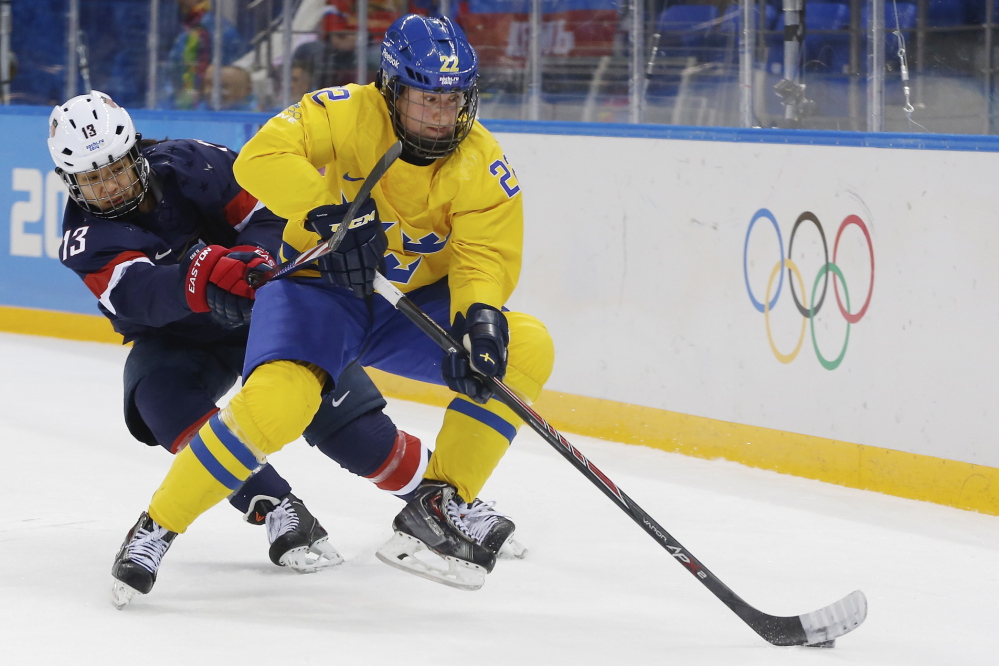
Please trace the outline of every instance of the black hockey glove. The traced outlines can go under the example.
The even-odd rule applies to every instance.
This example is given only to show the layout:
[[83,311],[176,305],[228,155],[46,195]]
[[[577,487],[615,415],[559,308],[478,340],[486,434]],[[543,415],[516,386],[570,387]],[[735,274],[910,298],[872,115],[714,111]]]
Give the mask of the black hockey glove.
[[187,303],[192,312],[208,312],[217,323],[228,328],[235,328],[250,323],[255,292],[247,280],[247,275],[254,270],[265,270],[274,266],[275,262],[267,251],[259,247],[246,245],[227,248],[217,245],[206,246],[199,244],[188,253],[186,260],[184,291]]
[[499,310],[483,303],[475,303],[469,307],[466,315],[457,314],[450,333],[468,351],[468,355],[457,353],[446,354],[442,362],[442,377],[451,390],[468,396],[478,403],[485,404],[492,396],[492,392],[482,380],[481,376],[504,378],[507,364],[507,347],[509,343],[509,332],[505,315]]
[[[318,269],[328,281],[337,286],[349,288],[360,298],[374,294],[373,282],[376,271],[384,273],[385,269],[384,255],[388,245],[387,238],[382,227],[374,200],[369,197],[359,208],[338,248],[317,259]],[[349,208],[349,204],[319,206],[309,212],[305,222],[306,228],[317,233],[326,241],[331,237]]]

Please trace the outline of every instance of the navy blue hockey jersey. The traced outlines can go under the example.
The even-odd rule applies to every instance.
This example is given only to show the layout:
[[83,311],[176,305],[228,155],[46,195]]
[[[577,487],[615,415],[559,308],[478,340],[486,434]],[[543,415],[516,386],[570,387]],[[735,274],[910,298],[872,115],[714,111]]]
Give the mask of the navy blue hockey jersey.
[[156,207],[147,213],[137,212],[126,218],[109,220],[92,216],[70,200],[65,211],[60,261],[79,275],[99,302],[98,309],[110,319],[116,331],[127,341],[162,330],[195,341],[210,342],[232,336],[234,332],[215,323],[209,313],[191,313],[184,292],[185,269],[179,263],[196,243],[221,246],[256,245],[277,256],[285,220],[276,216],[240,187],[231,172],[236,153],[222,146],[196,140],[165,140],[141,149],[150,166],[150,182],[146,197],[155,197]]

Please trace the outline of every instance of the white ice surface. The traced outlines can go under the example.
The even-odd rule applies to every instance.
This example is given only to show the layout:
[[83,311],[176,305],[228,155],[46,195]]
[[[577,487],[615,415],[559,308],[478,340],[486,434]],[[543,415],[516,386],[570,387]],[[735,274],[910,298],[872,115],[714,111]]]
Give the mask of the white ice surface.
[[[501,560],[477,593],[454,590],[389,568],[373,557],[400,505],[298,441],[271,458],[326,527],[346,564],[306,577],[271,565],[264,530],[246,525],[227,503],[212,509],[175,541],[154,590],[119,613],[109,604],[110,567],[117,548],[168,468],[170,456],[132,440],[122,424],[120,375],[126,348],[0,333],[0,660],[4,664],[254,665],[315,664],[606,664],[735,665],[831,664],[982,665],[999,663],[999,518],[754,470],[723,461],[706,461],[568,434],[567,438],[733,590],[762,611],[785,616],[812,611],[860,588],[871,603],[867,623],[828,650],[770,647],[542,440],[525,427],[482,494],[516,519],[519,539],[530,549],[524,561]],[[397,425],[432,442],[442,410],[393,400],[388,408]]]

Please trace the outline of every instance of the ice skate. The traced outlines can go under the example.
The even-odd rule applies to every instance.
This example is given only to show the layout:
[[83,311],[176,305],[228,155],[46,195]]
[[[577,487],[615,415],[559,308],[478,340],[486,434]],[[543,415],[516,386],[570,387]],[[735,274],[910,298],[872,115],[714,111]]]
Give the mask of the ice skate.
[[494,501],[485,502],[478,498],[469,505],[459,502],[459,514],[468,528],[470,536],[481,545],[487,548],[499,557],[521,559],[526,556],[527,549],[512,537],[516,528],[510,517],[496,510]]
[[155,584],[158,568],[164,555],[169,548],[177,534],[162,527],[149,517],[148,513],[143,512],[137,522],[128,533],[115,559],[112,570],[112,574],[115,580],[112,589],[112,604],[120,610],[125,607],[136,594],[147,594]]
[[495,554],[472,537],[467,526],[460,516],[459,506],[465,507],[454,487],[439,481],[423,481],[413,498],[393,521],[394,536],[376,552],[377,557],[386,564],[431,580],[460,589],[475,590],[483,586],[485,575],[495,566]]
[[269,501],[274,506],[266,514],[265,523],[270,544],[269,554],[271,561],[280,566],[286,566],[299,573],[311,573],[343,563],[343,559],[328,541],[328,534],[299,498],[290,493],[281,499],[271,498],[254,498],[254,507],[262,500]]

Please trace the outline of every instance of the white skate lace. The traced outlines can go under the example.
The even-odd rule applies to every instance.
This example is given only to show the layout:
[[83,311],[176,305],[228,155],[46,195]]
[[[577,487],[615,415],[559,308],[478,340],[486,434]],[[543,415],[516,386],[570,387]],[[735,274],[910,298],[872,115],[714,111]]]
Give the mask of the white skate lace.
[[286,497],[280,504],[267,514],[265,522],[269,541],[271,544],[280,536],[298,528],[299,524],[299,518],[296,512],[292,508],[289,501]]
[[164,554],[169,547],[169,543],[163,539],[169,531],[157,525],[153,530],[138,529],[128,547],[128,557],[133,561],[150,572],[155,574]]
[[462,532],[465,536],[481,545],[481,543],[471,532],[468,526],[463,519],[462,514],[464,510],[467,510],[467,505],[463,502],[450,499],[447,503],[447,511],[450,522]]
[[507,516],[494,509],[494,501],[485,502],[477,499],[471,506],[463,504],[459,507],[461,516],[471,538],[481,545],[483,541],[498,520]]

